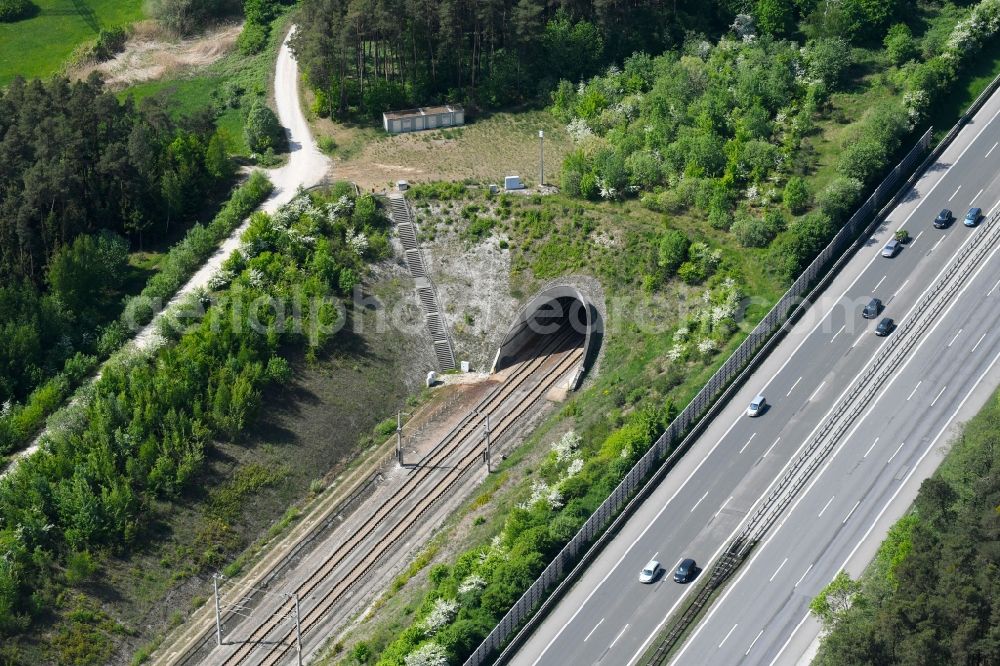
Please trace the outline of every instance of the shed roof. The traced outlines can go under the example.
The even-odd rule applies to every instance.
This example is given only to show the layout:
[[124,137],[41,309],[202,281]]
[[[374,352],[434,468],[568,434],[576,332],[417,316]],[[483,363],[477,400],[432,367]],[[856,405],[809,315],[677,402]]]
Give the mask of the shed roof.
[[384,112],[383,115],[386,119],[398,119],[410,117],[433,115],[455,112],[464,112],[463,106],[454,104],[450,105],[435,106]]

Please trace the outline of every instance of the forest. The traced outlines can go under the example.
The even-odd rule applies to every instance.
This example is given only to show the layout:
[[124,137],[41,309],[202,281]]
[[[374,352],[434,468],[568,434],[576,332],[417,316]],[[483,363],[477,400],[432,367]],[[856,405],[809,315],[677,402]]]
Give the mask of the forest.
[[[191,316],[168,316],[161,330],[175,341],[152,356],[132,355],[106,365],[76,426],[51,435],[50,446],[24,461],[0,482],[0,615],[0,636],[25,632],[35,620],[51,613],[64,586],[85,579],[98,568],[102,557],[123,555],[149,538],[153,513],[160,520],[197,480],[216,438],[234,439],[255,415],[264,385],[288,381],[291,369],[283,354],[300,347],[309,358],[335,333],[338,320],[337,299],[351,293],[368,260],[383,258],[389,253],[385,219],[370,194],[355,199],[350,187],[337,189],[332,196],[302,195],[272,216],[256,212],[242,238],[242,247],[229,258],[211,293],[200,295],[189,304]],[[270,306],[281,302],[287,309]]]
[[[48,380],[61,372],[72,382],[88,374],[94,356],[104,356],[120,335],[108,337],[109,328],[120,311],[127,287],[138,276],[128,260],[129,251],[174,239],[209,203],[223,195],[233,180],[234,168],[226,152],[225,138],[215,130],[211,117],[198,115],[176,124],[151,100],[138,105],[104,90],[99,78],[73,82],[57,77],[46,82],[17,79],[0,94],[0,303],[0,421]],[[11,447],[11,436],[0,422],[0,454]]]
[[1000,395],[995,394],[983,410],[967,424],[937,473],[923,482],[911,512],[894,525],[867,572],[857,582],[842,573],[811,605],[829,632],[824,638],[815,663],[825,666],[844,664],[890,664],[907,663],[964,665],[1000,663],[1000,474]]
[[726,31],[737,15],[752,15],[763,34],[779,37],[801,34],[879,41],[889,22],[904,20],[913,7],[913,0],[725,0],[660,2],[656,0],[508,0],[427,2],[419,0],[302,0],[302,20],[292,45],[316,94],[315,111],[322,115],[375,117],[388,108],[436,102],[464,103],[472,109],[485,109],[545,98],[561,79],[575,83],[638,52],[657,54],[680,45],[692,35],[707,35],[710,40]]

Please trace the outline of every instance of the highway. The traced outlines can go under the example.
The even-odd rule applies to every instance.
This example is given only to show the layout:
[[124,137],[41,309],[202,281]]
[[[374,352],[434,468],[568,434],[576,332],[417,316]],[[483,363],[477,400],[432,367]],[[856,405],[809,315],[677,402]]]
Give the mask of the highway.
[[[706,569],[840,401],[888,341],[872,334],[877,322],[860,318],[861,307],[874,295],[885,303],[883,315],[902,322],[961,249],[984,227],[965,229],[960,219],[972,204],[991,214],[1000,200],[1000,151],[995,150],[1000,139],[1000,96],[994,95],[837,276],[661,483],[519,649],[510,662],[519,665],[581,663],[634,664],[693,586],[674,584],[669,573],[683,557],[691,557]],[[680,663],[769,663],[802,620],[809,596],[825,584],[862,539],[880,541],[884,528],[868,529],[917,463],[947,428],[959,406],[971,408],[970,389],[983,400],[997,380],[993,374],[983,375],[1000,346],[989,298],[1000,298],[995,256],[990,255],[985,265],[923,335],[894,380],[848,434],[765,543],[759,546],[679,656]],[[914,238],[894,259],[880,257],[881,246],[901,226]],[[643,563],[657,558],[668,572],[651,586],[636,580]],[[766,395],[771,408],[755,420],[742,413],[758,390]],[[931,219],[946,206],[959,218],[946,230],[933,229]],[[925,477],[933,467],[924,464],[919,471]],[[781,659],[792,659],[795,649],[788,649]]]

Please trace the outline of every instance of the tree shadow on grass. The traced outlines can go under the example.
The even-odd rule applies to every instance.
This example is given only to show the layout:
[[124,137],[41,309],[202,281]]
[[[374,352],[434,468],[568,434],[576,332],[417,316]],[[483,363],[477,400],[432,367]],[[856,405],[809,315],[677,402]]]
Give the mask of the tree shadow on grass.
[[46,16],[78,16],[95,34],[100,32],[102,26],[98,17],[92,8],[83,0],[71,0],[72,8],[59,8],[47,9],[43,12],[33,5],[34,9],[32,15],[44,14]]

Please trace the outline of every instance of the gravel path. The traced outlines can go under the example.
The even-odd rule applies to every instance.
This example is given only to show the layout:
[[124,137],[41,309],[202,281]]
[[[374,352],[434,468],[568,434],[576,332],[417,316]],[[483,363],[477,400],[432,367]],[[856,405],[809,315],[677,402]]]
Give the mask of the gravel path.
[[[278,116],[287,133],[290,149],[289,159],[283,166],[266,171],[275,188],[262,207],[264,211],[273,212],[293,198],[299,187],[308,188],[321,182],[328,171],[329,161],[317,147],[301,107],[298,91],[298,67],[289,47],[289,41],[296,28],[292,26],[280,49],[276,63],[274,83],[274,92]],[[140,330],[129,344],[138,351],[152,351],[163,342],[158,330],[159,320],[163,313],[189,294],[207,286],[210,280],[220,269],[224,261],[239,245],[240,238],[249,223],[245,221],[222,244],[216,252],[187,282],[152,321]],[[14,454],[12,462],[0,474],[0,479],[15,468],[17,461],[33,454],[38,448],[49,430],[45,429],[28,448]],[[95,381],[101,376],[99,371],[91,381]]]

